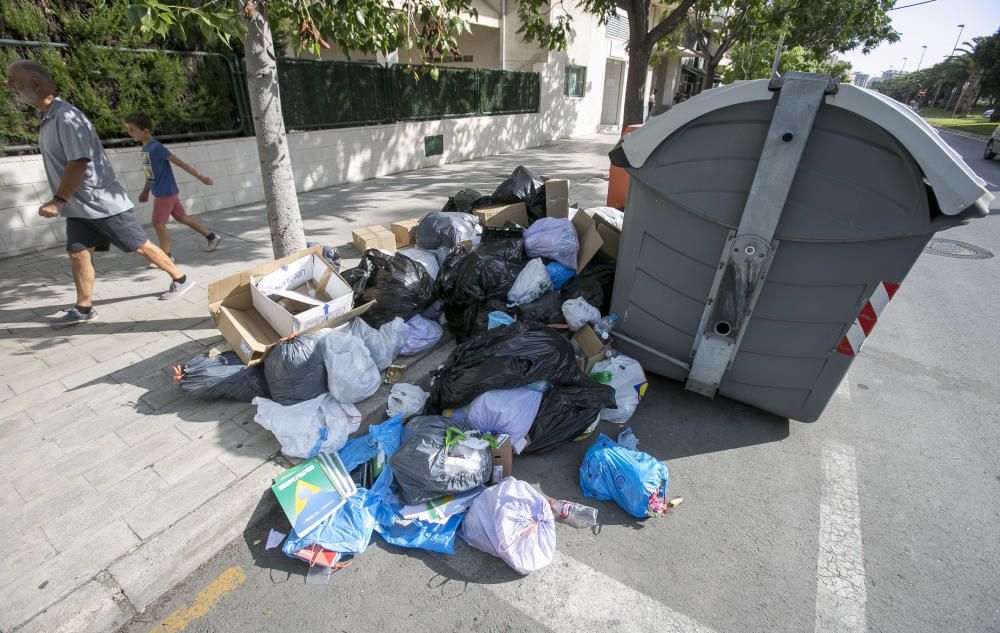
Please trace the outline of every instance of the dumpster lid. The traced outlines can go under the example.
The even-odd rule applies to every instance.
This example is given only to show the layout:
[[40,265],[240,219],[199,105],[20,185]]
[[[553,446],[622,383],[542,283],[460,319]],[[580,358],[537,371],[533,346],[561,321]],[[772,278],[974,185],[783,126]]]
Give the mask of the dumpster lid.
[[[932,127],[913,111],[885,95],[843,83],[837,92],[825,97],[825,104],[852,112],[875,123],[892,135],[911,155],[920,167],[929,186],[933,189],[941,212],[947,215],[957,215],[974,205],[986,209],[993,196],[985,187],[986,182],[971,170],[957,152],[944,142]],[[666,115],[650,118],[643,127],[622,139],[620,147],[630,166],[641,167],[656,148],[669,136],[685,125],[708,113],[741,103],[770,100],[774,97],[767,79],[737,82],[704,92],[672,107]]]

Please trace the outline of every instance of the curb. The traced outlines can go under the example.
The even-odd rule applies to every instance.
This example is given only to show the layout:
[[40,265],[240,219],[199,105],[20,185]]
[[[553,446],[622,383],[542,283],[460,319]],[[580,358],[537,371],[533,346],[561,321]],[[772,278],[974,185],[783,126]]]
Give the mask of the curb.
[[989,140],[992,136],[983,135],[976,133],[960,131],[944,126],[931,125],[934,129],[944,131],[956,135],[975,140],[985,141]]
[[[277,452],[264,460],[260,465],[169,527],[112,563],[92,577],[81,579],[81,583],[67,595],[6,633],[97,633],[117,630],[182,581],[231,542],[279,507],[269,490],[273,477],[291,466],[287,458]],[[444,362],[455,345],[455,339],[446,331],[442,340],[433,350],[408,359],[405,381],[427,388],[430,372]],[[365,433],[368,423],[385,419],[384,409],[391,386],[384,383],[375,394],[357,406],[365,419],[355,436]]]

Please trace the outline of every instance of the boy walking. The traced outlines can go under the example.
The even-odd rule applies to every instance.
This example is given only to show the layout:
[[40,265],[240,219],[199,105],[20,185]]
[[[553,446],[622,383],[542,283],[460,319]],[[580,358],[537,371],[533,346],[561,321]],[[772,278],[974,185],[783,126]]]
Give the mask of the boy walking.
[[176,299],[191,289],[195,282],[181,272],[164,252],[149,241],[133,212],[133,205],[124,188],[116,179],[109,159],[91,123],[80,110],[56,96],[54,80],[46,68],[34,61],[16,60],[5,66],[6,84],[17,102],[31,106],[40,112],[39,146],[52,197],[39,208],[39,215],[46,218],[65,217],[66,248],[71,263],[77,302],[61,316],[50,321],[50,326],[58,328],[94,320],[99,316],[93,306],[93,292],[96,274],[92,262],[92,252],[107,251],[112,243],[124,251],[138,253],[169,275],[171,282],[167,291],[160,295],[161,300]]
[[215,251],[222,239],[207,228],[199,221],[187,215],[179,200],[179,190],[170,164],[176,165],[206,185],[213,186],[213,179],[202,175],[171,152],[151,135],[152,122],[149,116],[141,111],[128,115],[125,119],[125,124],[131,138],[143,145],[140,156],[146,178],[146,184],[139,197],[139,203],[146,203],[151,192],[153,196],[153,225],[156,231],[161,249],[172,258],[170,239],[167,223],[171,217],[202,235],[207,241],[205,251]]

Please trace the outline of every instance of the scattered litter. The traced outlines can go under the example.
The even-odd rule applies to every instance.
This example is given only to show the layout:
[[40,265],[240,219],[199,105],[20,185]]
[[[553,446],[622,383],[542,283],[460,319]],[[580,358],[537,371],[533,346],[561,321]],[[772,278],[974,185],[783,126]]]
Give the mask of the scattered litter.
[[640,519],[660,514],[666,505],[666,493],[668,481],[667,467],[646,453],[621,447],[602,433],[593,446],[587,451],[580,469],[580,486],[585,496],[603,501],[613,500],[629,514]]
[[595,508],[581,504],[566,500],[548,499],[549,503],[552,508],[555,520],[559,522],[575,528],[589,528],[598,524],[598,512]]
[[677,498],[670,499],[667,505],[670,508],[674,508],[682,504],[684,500],[683,497],[675,497]]
[[618,436],[618,443],[621,447],[632,450],[637,450],[639,441],[630,426],[624,429]]
[[384,383],[389,384],[395,384],[403,381],[407,366],[402,364],[391,364],[386,370]]
[[270,528],[265,547],[265,550],[271,550],[281,545],[287,535]]
[[526,575],[543,568],[551,562],[556,550],[556,536],[553,513],[547,498],[539,493],[528,483],[509,477],[498,484],[489,488],[475,499],[470,508],[462,529],[462,537],[470,545],[503,560],[518,573]]

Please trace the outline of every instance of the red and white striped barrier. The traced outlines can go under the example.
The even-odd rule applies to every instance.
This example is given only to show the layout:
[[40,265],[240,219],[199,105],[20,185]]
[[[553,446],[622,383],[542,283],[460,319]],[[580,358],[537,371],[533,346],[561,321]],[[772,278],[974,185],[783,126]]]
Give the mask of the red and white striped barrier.
[[838,346],[836,352],[849,356],[855,356],[859,353],[866,339],[870,334],[882,313],[901,285],[883,281],[878,286]]

